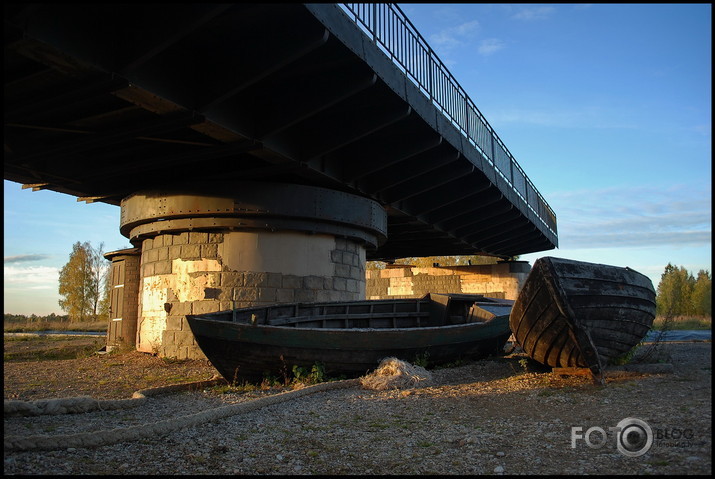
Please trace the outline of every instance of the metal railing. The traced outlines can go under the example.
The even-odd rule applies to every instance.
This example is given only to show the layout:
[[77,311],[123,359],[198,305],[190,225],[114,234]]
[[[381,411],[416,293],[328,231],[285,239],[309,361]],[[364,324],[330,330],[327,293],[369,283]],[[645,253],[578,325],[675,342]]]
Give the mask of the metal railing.
[[551,232],[556,235],[556,217],[553,211],[471,99],[398,6],[394,4],[352,4],[337,4],[373,41],[392,61],[451,122],[483,156]]

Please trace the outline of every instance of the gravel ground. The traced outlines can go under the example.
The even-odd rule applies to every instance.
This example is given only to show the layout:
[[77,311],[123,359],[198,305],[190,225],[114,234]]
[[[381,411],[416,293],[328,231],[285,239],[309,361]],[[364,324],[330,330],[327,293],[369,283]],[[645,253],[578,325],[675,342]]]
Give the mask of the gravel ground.
[[[4,474],[490,474],[711,474],[711,342],[662,344],[649,361],[673,363],[673,374],[624,374],[608,379],[606,387],[594,386],[586,376],[559,377],[549,372],[530,372],[519,355],[473,362],[459,367],[434,370],[431,385],[407,390],[372,391],[356,387],[320,392],[157,437],[99,447],[4,453]],[[273,390],[223,394],[213,388],[154,397],[137,408],[59,416],[5,417],[4,436],[58,435],[139,425],[277,393]],[[652,428],[653,444],[645,454],[632,458],[618,451],[616,436],[609,429],[628,417],[645,421]],[[572,443],[572,428],[601,428],[608,433],[602,448],[591,448],[579,437]],[[602,441],[597,429],[587,436],[593,444]]]

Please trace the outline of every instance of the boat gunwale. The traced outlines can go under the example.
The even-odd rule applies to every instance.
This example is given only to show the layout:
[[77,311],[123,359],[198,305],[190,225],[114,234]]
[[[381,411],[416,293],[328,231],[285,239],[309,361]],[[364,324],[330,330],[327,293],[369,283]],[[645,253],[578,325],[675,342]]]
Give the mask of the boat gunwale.
[[[208,323],[218,323],[243,328],[278,329],[276,330],[314,332],[318,331],[335,332],[397,332],[434,330],[443,331],[449,329],[466,328],[485,327],[491,325],[494,321],[498,321],[502,318],[506,318],[508,326],[508,315],[497,316],[486,321],[476,321],[468,323],[433,326],[427,326],[405,327],[398,328],[394,327],[376,328],[330,328],[316,327],[312,328],[287,326],[283,325],[251,324],[252,323],[206,318],[201,317],[198,315],[186,315],[187,320],[200,321]],[[315,321],[320,321],[319,316]]]
[[[232,325],[268,329],[275,328],[279,330],[300,331],[355,331],[378,332],[395,331],[399,332],[412,331],[418,331],[423,332],[427,330],[443,331],[455,327],[486,327],[502,318],[506,318],[507,328],[509,327],[509,317],[515,301],[501,298],[493,298],[478,294],[429,293],[420,298],[342,301],[338,302],[303,302],[283,303],[243,308],[200,314],[191,314],[184,316],[188,319],[209,322],[216,324]],[[279,325],[262,322],[254,323],[246,316],[251,313],[286,308],[338,307],[347,305],[368,306],[376,304],[416,304],[420,306],[430,306],[436,302],[429,298],[431,294],[453,297],[458,300],[471,301],[473,305],[493,314],[491,318],[485,320],[451,324],[420,326],[395,327],[389,326],[376,328],[372,327],[304,327],[291,325],[303,322],[322,321],[325,316],[344,315],[344,317],[329,319],[337,321],[355,319],[363,320],[371,318],[350,318],[351,313],[338,313],[316,314],[314,320],[307,320]],[[397,319],[404,320],[414,315],[417,320],[430,316],[429,309],[415,311],[405,311],[379,312],[374,314],[386,316],[375,319]],[[307,318],[304,316],[283,316],[267,320],[290,320],[294,318]],[[508,312],[494,313],[490,308],[508,308]],[[237,320],[236,315],[239,311],[243,319]],[[360,315],[370,313],[355,313]]]

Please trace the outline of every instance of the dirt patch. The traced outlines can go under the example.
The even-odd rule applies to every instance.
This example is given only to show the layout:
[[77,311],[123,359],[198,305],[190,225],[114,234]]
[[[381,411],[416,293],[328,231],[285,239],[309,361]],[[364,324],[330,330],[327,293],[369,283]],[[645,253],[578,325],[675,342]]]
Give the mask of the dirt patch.
[[28,360],[45,355],[50,351],[84,351],[88,348],[99,351],[105,339],[85,338],[45,338],[22,341],[4,341],[4,399],[30,400],[80,396],[87,395],[99,399],[123,399],[131,397],[133,392],[145,388],[210,379],[218,373],[207,360],[170,360],[135,351],[105,354],[93,354],[73,359],[47,360]]
[[105,338],[88,336],[35,336],[29,335],[17,336],[13,335],[4,337],[4,361],[68,359],[74,359],[80,357],[86,357],[101,349],[106,342]]

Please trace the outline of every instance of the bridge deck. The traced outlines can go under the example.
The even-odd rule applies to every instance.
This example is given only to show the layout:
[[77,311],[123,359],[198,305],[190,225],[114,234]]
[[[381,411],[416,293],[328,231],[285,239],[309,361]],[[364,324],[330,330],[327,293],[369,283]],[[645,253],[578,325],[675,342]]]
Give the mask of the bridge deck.
[[[163,4],[137,5],[5,5],[5,179],[111,204],[140,189],[235,180],[280,181],[322,186],[371,197],[384,205],[388,213],[388,241],[376,251],[368,252],[368,259],[388,259],[397,257],[486,253],[505,257],[553,248],[557,245],[556,218],[490,128],[473,121],[467,108],[462,123],[444,115],[438,101],[405,74],[365,32],[336,5]],[[473,124],[485,129],[472,138],[463,128]],[[493,151],[483,148],[486,137]]]

